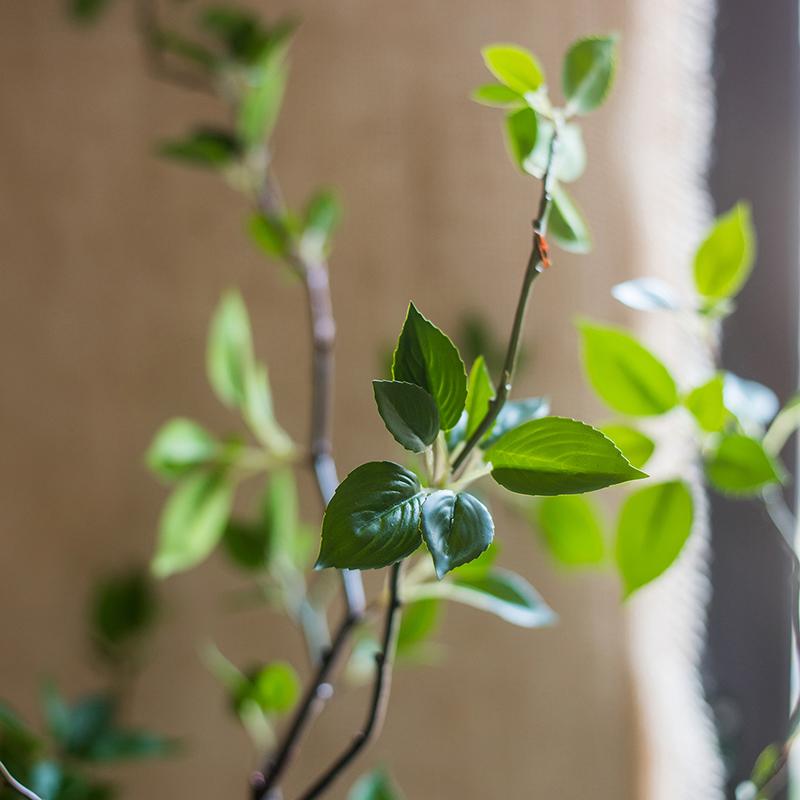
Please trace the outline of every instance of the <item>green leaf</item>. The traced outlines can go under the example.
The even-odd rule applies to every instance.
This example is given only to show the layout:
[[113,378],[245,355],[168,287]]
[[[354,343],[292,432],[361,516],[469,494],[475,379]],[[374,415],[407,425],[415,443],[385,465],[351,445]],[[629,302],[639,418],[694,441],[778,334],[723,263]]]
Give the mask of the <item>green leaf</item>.
[[[580,126],[573,123],[566,123],[561,128],[557,148],[554,155],[553,172],[558,180],[565,182],[577,180],[584,172],[587,159],[585,147]],[[555,129],[553,123],[543,117],[538,117],[538,128],[535,146],[524,163],[523,168],[527,173],[539,179],[543,178],[549,157],[550,145]]]
[[711,484],[722,493],[736,495],[754,495],[767,485],[781,482],[783,478],[782,470],[778,464],[764,449],[761,443],[757,440],[741,434],[731,434],[722,438],[717,449],[706,463],[706,473]]
[[87,695],[71,707],[66,706],[58,712],[66,715],[62,722],[64,728],[51,727],[52,733],[66,753],[77,758],[88,758],[94,744],[111,729],[116,710],[116,702],[110,695]]
[[682,481],[672,481],[646,487],[630,495],[621,509],[618,524],[616,548],[616,559],[624,584],[626,597],[641,587],[652,581],[666,571],[678,557],[691,532],[693,517],[693,501],[688,487]]
[[427,391],[413,383],[398,381],[385,381],[375,380],[373,384],[374,395],[379,412],[388,430],[399,444],[408,450],[418,453],[423,451],[434,442],[440,428],[439,414],[435,401]]
[[252,74],[253,80],[244,93],[238,109],[237,120],[237,134],[244,146],[249,149],[261,146],[272,133],[278,118],[286,84],[287,70],[280,57],[265,58],[265,62]]
[[85,757],[93,762],[106,762],[165,757],[175,752],[177,745],[175,741],[166,737],[145,731],[125,730],[113,730],[104,733],[91,745]]
[[437,577],[441,579],[449,571],[478,557],[491,543],[494,533],[494,525],[490,514],[482,503],[466,492],[455,493],[448,490],[440,490],[429,495],[422,506],[422,535],[434,561]]
[[766,452],[773,456],[777,456],[781,451],[790,437],[800,426],[800,394],[795,394],[787,403],[775,418],[763,439],[763,445]]
[[268,560],[270,532],[265,525],[237,520],[230,520],[225,528],[222,541],[225,552],[233,564],[242,569],[253,572],[262,570],[267,566]]
[[207,350],[207,368],[208,378],[219,399],[227,405],[240,407],[245,403],[247,374],[253,367],[253,352],[251,326],[247,311],[240,294],[236,291],[230,290],[224,294],[213,316],[210,329]]
[[662,362],[628,333],[617,329],[584,322],[579,324],[582,339],[584,365],[594,390],[609,407],[619,412],[634,416],[653,416],[665,413],[677,405],[678,393],[674,379]]
[[251,364],[248,369],[245,361],[244,366],[245,389],[242,410],[243,416],[254,436],[272,455],[282,457],[288,456],[294,450],[294,444],[288,435],[280,426],[275,418],[270,385],[266,366],[262,364]]
[[377,769],[372,772],[361,777],[352,788],[348,796],[348,800],[403,800],[403,796],[396,787],[387,773],[382,769]]
[[162,29],[152,34],[152,38],[156,46],[166,53],[171,54],[192,64],[206,71],[213,69],[218,65],[219,58],[213,51],[204,46],[173,31]]
[[522,171],[526,171],[525,165],[536,145],[537,139],[538,122],[536,113],[531,109],[526,107],[509,113],[506,118],[506,137],[509,153],[514,161]]
[[548,221],[548,237],[566,251],[581,254],[588,253],[591,249],[591,237],[586,223],[581,212],[562,186],[557,185],[552,188],[552,199]]
[[483,447],[488,447],[495,443],[502,435],[528,421],[541,418],[547,415],[550,409],[548,398],[534,397],[515,401],[507,401],[503,406],[490,433],[482,443]]
[[189,419],[176,418],[167,422],[157,433],[146,455],[147,465],[154,473],[168,479],[178,478],[201,466],[208,466],[218,455],[218,442],[202,427]]
[[94,22],[111,4],[110,0],[70,0],[69,5],[70,12],[73,18],[80,22]]
[[649,437],[640,431],[632,427],[618,424],[610,424],[602,427],[601,432],[614,442],[617,447],[634,467],[642,469],[655,451],[655,442]]
[[723,393],[726,408],[737,417],[746,428],[760,428],[768,424],[778,412],[780,405],[779,399],[773,390],[759,382],[742,378],[730,372],[725,372]]
[[750,208],[746,203],[740,202],[729,211],[717,218],[711,230],[696,252],[694,263],[694,277],[696,289],[701,296],[716,301],[735,296],[745,283],[752,269],[755,253],[755,235],[752,223]]
[[312,242],[312,246],[320,253],[324,253],[333,234],[341,219],[342,213],[341,206],[335,195],[330,190],[321,190],[312,196],[305,211],[303,240]]
[[488,411],[490,403],[494,396],[494,388],[483,356],[479,356],[474,362],[469,375],[466,403],[467,421],[466,434],[465,438],[469,439],[481,423]]
[[440,616],[440,601],[433,599],[410,603],[404,608],[398,633],[397,650],[398,658],[413,654],[426,639],[434,632],[438,624]]
[[472,97],[475,101],[484,105],[503,108],[524,106],[526,102],[523,95],[501,84],[488,84],[478,88],[473,92]]
[[493,614],[506,621],[519,626],[529,628],[548,626],[555,622],[556,616],[535,590],[524,578],[508,570],[496,568],[482,575],[458,577],[434,583],[421,584],[409,590],[409,601],[420,599],[439,598],[461,603]]
[[381,568],[401,560],[414,552],[422,542],[419,528],[422,504],[426,495],[415,475],[399,465],[389,462],[370,462],[355,469],[341,483],[326,510],[323,522],[321,550],[316,565],[318,569],[329,567],[356,569]]
[[467,387],[465,367],[455,346],[449,338],[418,311],[411,302],[394,354],[392,371],[394,380],[417,384],[433,396],[439,411],[441,425],[444,430],[448,430],[456,425],[465,406]]
[[157,614],[157,601],[152,583],[143,569],[134,568],[101,580],[94,589],[90,609],[91,630],[93,638],[104,655],[113,655],[115,651],[141,636],[152,626]]
[[565,56],[562,75],[562,82],[564,94],[567,100],[567,112],[585,114],[599,107],[605,100],[612,86],[615,76],[617,57],[617,36],[604,36],[602,37],[590,37],[579,40],[572,45]]
[[271,714],[285,714],[293,708],[299,698],[301,690],[301,684],[296,671],[289,662],[275,661],[262,668],[253,676],[247,693],[249,698],[255,701],[264,713]]
[[696,419],[701,429],[707,432],[718,432],[722,430],[729,416],[729,412],[725,407],[723,395],[724,383],[724,378],[722,374],[717,374],[708,381],[692,390],[685,398],[684,404]]
[[613,297],[624,305],[635,310],[646,311],[676,311],[681,309],[683,305],[676,291],[667,283],[657,278],[643,277],[620,283],[614,286],[611,291]]
[[258,213],[251,216],[248,225],[248,232],[251,239],[267,256],[278,259],[283,259],[287,257],[290,251],[291,237],[288,226],[281,220]]
[[491,462],[493,468],[492,477],[510,491],[532,495],[552,495],[582,493],[647,476],[630,464],[610,440],[597,430],[579,421],[556,417],[547,417],[528,422],[505,434],[486,451],[486,460]]
[[539,505],[537,517],[538,525],[549,550],[556,560],[565,566],[574,566],[597,565],[605,559],[605,544],[602,525],[594,505],[585,497],[578,495],[545,497]]
[[239,157],[241,153],[241,147],[235,136],[227,131],[210,128],[203,128],[195,131],[184,139],[167,141],[160,144],[158,153],[164,157],[184,162],[191,165],[210,168],[218,168],[228,165]]
[[230,511],[234,487],[227,475],[218,471],[213,472],[194,474],[182,480],[169,498],[161,516],[159,541],[152,565],[153,572],[161,578],[192,568],[207,558],[221,539]]
[[523,95],[528,92],[536,92],[544,82],[544,77],[542,69],[537,60],[530,52],[523,48],[515,45],[501,44],[496,44],[483,48],[482,53],[484,61],[487,67],[499,82],[513,91]]

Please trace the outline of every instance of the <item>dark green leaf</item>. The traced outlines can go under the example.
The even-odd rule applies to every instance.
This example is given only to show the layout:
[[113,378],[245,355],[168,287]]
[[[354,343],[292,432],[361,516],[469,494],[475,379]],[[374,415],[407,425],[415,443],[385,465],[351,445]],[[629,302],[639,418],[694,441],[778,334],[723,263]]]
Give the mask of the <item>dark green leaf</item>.
[[652,439],[637,429],[624,425],[613,424],[602,426],[601,432],[614,442],[617,447],[634,467],[642,469],[655,451],[655,444]]
[[617,534],[616,559],[624,584],[626,597],[662,574],[676,560],[691,532],[693,517],[693,502],[688,487],[680,480],[645,487],[630,495],[626,500],[620,512]]
[[677,388],[674,380],[664,364],[629,334],[619,329],[595,325],[586,322],[579,325],[582,338],[584,364],[589,378],[595,391],[608,406],[619,412],[635,416],[650,416],[663,414],[673,408],[678,400]]
[[549,412],[549,402],[547,398],[534,397],[516,401],[509,401],[504,404],[490,433],[484,440],[483,446],[488,447],[498,440],[502,435],[526,422],[546,416]]
[[103,11],[111,4],[111,0],[69,0],[69,6],[72,17],[81,22],[91,22],[98,18]]
[[562,187],[556,184],[552,191],[552,199],[548,221],[548,237],[566,251],[581,254],[588,253],[591,249],[591,239],[587,225],[580,210]]
[[469,375],[466,403],[467,423],[465,437],[469,439],[481,423],[488,411],[490,402],[494,397],[494,388],[483,357],[479,356],[474,362]]
[[248,226],[248,232],[253,242],[269,257],[280,259],[286,258],[290,250],[291,236],[288,228],[283,221],[257,213],[251,217]]
[[197,130],[184,139],[164,142],[159,146],[159,151],[162,156],[198,166],[218,168],[227,165],[239,157],[241,148],[235,136],[229,132],[221,130],[208,128]]
[[505,434],[486,451],[486,460],[492,462],[494,479],[509,490],[530,495],[553,495],[581,493],[644,477],[644,473],[632,467],[611,441],[596,429],[575,420],[556,417],[546,417],[528,422]]
[[264,570],[268,561],[269,539],[269,531],[265,525],[237,520],[230,520],[225,529],[222,541],[225,552],[233,563],[240,568],[250,571]]
[[230,406],[241,406],[245,403],[247,374],[252,369],[253,363],[252,335],[248,313],[240,294],[236,291],[230,290],[224,294],[214,314],[210,329],[207,350],[207,370],[209,381],[222,402]]
[[161,516],[159,541],[152,565],[153,572],[160,578],[192,568],[209,556],[223,535],[230,511],[233,493],[233,486],[228,476],[220,472],[215,472],[193,474],[182,480],[169,498]]
[[173,55],[205,70],[211,69],[217,66],[218,58],[212,51],[197,42],[186,38],[176,32],[162,29],[153,35],[155,45],[163,51]]
[[501,84],[520,94],[537,91],[544,82],[543,72],[537,60],[530,52],[523,48],[515,45],[501,44],[496,44],[483,48],[482,53],[486,66]]
[[526,171],[525,164],[536,146],[538,123],[536,113],[531,109],[526,107],[509,113],[506,118],[506,135],[509,152],[512,158],[522,171]]
[[372,383],[379,412],[388,430],[399,444],[412,452],[422,452],[433,443],[440,429],[439,413],[435,401],[427,391],[415,384],[399,381],[376,381]]
[[511,107],[519,107],[525,105],[525,98],[519,93],[501,84],[490,84],[479,87],[473,92],[472,96],[475,101],[488,106],[504,108]]
[[604,37],[591,37],[579,40],[571,46],[564,60],[562,80],[564,94],[567,100],[567,113],[587,113],[599,107],[605,100],[612,86],[615,74],[617,57],[617,36],[606,36]]
[[429,494],[422,507],[422,535],[434,561],[437,577],[441,578],[449,571],[478,557],[491,543],[494,533],[494,525],[490,514],[482,503],[466,492],[455,493],[447,489]]
[[147,465],[154,473],[168,479],[178,478],[199,467],[209,465],[218,455],[218,442],[198,424],[186,418],[176,418],[167,422],[157,433],[146,455]]
[[602,526],[599,516],[593,504],[585,497],[578,495],[544,497],[538,508],[538,524],[548,548],[556,560],[567,566],[595,565],[603,561],[605,554],[605,544]]
[[410,603],[404,608],[398,633],[397,650],[398,657],[403,657],[412,654],[436,629],[440,615],[440,601],[433,599]]
[[722,438],[717,449],[708,460],[706,464],[706,473],[712,485],[721,492],[734,495],[754,495],[767,485],[781,482],[783,477],[782,470],[778,464],[764,449],[759,441],[741,434],[731,434]]
[[712,300],[721,300],[735,296],[745,283],[752,269],[755,252],[755,234],[752,225],[750,207],[745,203],[740,202],[728,212],[717,218],[711,230],[696,252],[694,263],[694,280],[699,295]]
[[695,418],[701,429],[707,432],[717,432],[722,430],[730,414],[724,404],[723,393],[724,379],[722,374],[717,374],[708,381],[690,392],[684,400],[684,404]]
[[123,730],[112,730],[101,735],[93,744],[86,755],[89,760],[103,762],[165,757],[174,752],[177,746],[175,741],[163,736],[143,731]]
[[154,589],[148,576],[142,569],[135,568],[104,579],[97,584],[93,593],[90,612],[92,635],[102,652],[111,655],[119,648],[124,646],[139,637],[151,627],[157,614],[157,602]]
[[416,476],[399,465],[389,462],[371,462],[356,468],[341,483],[326,510],[322,530],[322,543],[316,568],[332,567],[356,569],[365,569],[385,567],[408,556],[418,548],[421,542],[420,525],[421,509],[425,494]]
[[643,311],[657,311],[661,310],[674,311],[682,309],[683,305],[676,291],[667,283],[657,278],[643,277],[616,284],[611,291],[612,295],[621,303],[633,309]]
[[348,800],[403,800],[403,796],[396,787],[387,773],[382,769],[377,769],[372,772],[361,777],[352,788],[348,796]]
[[465,367],[452,341],[417,310],[411,302],[395,351],[393,361],[393,380],[413,383],[424,389],[433,396],[439,411],[442,429],[447,430],[456,425],[465,406],[467,387]]

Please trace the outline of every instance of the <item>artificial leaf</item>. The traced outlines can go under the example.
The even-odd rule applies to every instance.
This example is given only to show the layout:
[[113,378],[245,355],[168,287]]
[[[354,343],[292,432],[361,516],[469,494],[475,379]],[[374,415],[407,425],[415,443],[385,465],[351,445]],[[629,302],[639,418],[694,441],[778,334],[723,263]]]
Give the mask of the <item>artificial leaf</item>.
[[729,413],[724,404],[724,378],[722,374],[717,374],[708,381],[692,390],[685,398],[684,404],[694,417],[703,431],[710,432],[718,432],[722,430],[728,418]]
[[522,108],[509,113],[506,118],[506,139],[510,155],[522,171],[526,171],[525,166],[526,162],[531,155],[536,145],[538,124],[536,112],[529,108]]
[[591,249],[591,239],[587,225],[580,211],[563,187],[557,184],[552,188],[550,210],[548,218],[548,237],[566,251],[581,254],[588,253]]
[[800,426],[800,394],[796,394],[787,403],[775,418],[763,439],[763,445],[766,452],[773,456],[777,456],[783,448],[790,437]]
[[622,413],[635,416],[651,416],[663,414],[673,408],[679,399],[674,379],[661,361],[628,333],[617,329],[584,322],[579,325],[582,338],[584,364],[590,381],[595,391],[610,408]]
[[537,60],[528,50],[515,45],[497,44],[483,48],[482,53],[486,66],[501,84],[518,93],[523,95],[529,92],[536,92],[544,82],[544,77],[542,69]]
[[176,418],[169,421],[159,430],[146,454],[147,465],[153,472],[167,479],[172,479],[180,477],[199,467],[209,465],[218,455],[218,442],[200,425],[188,419]]
[[557,561],[566,566],[576,566],[595,565],[603,561],[605,554],[605,544],[602,525],[598,514],[593,504],[585,497],[578,495],[563,495],[543,498],[538,507],[537,518],[538,525],[549,551]]
[[209,381],[222,402],[228,405],[241,407],[245,403],[247,374],[253,367],[253,355],[252,336],[249,317],[241,295],[236,291],[231,290],[225,293],[217,307],[211,322],[207,348],[207,370]]
[[503,406],[490,432],[483,441],[483,446],[488,447],[498,440],[502,435],[528,421],[541,418],[547,415],[550,409],[548,398],[535,397],[514,401],[507,401]]
[[377,769],[361,777],[352,788],[348,795],[348,800],[403,800],[403,796],[390,777],[383,769]]
[[729,211],[717,218],[711,230],[696,252],[694,263],[694,280],[698,293],[705,298],[716,301],[735,296],[745,283],[752,269],[755,252],[755,235],[752,224],[750,207],[745,203],[740,202]]
[[655,442],[649,437],[637,429],[626,425],[614,424],[602,426],[601,431],[613,442],[633,466],[642,469],[652,455],[655,449]]
[[447,431],[456,425],[465,406],[467,387],[465,367],[455,346],[449,338],[418,311],[411,302],[394,354],[392,371],[394,380],[414,383],[432,395],[439,411],[441,427]]
[[646,487],[633,493],[626,499],[619,516],[616,547],[616,559],[624,584],[626,597],[659,576],[671,566],[680,553],[691,532],[693,517],[693,501],[688,487],[681,481],[671,481]]
[[183,139],[164,142],[159,146],[159,155],[196,166],[211,168],[218,168],[228,165],[239,157],[241,150],[240,144],[234,135],[227,131],[210,128],[202,128],[195,131]]
[[408,556],[418,548],[421,542],[419,527],[422,503],[426,495],[415,474],[392,462],[370,462],[355,469],[340,484],[326,510],[323,522],[321,547],[316,568],[336,567],[342,569],[367,569],[385,567]]
[[160,536],[152,566],[153,572],[161,578],[192,568],[208,557],[222,537],[230,511],[233,493],[233,484],[227,475],[219,471],[210,471],[191,475],[181,481],[171,495],[162,513],[160,524]]
[[472,96],[475,101],[484,105],[503,108],[512,107],[519,107],[525,105],[525,99],[523,95],[501,84],[488,84],[478,88],[473,92]]
[[525,423],[504,435],[487,450],[485,457],[493,465],[492,477],[510,491],[532,495],[553,495],[581,493],[644,477],[644,473],[633,467],[610,440],[599,431],[579,421],[556,417],[546,417]]
[[481,423],[488,412],[490,403],[494,396],[494,388],[483,356],[479,356],[474,362],[469,375],[466,403],[467,422],[465,434],[465,438],[469,439]]
[[399,444],[412,452],[422,452],[433,443],[440,429],[439,413],[434,399],[426,390],[415,384],[401,381],[383,381],[375,380],[373,384],[374,395],[379,412],[388,430]]
[[567,112],[584,114],[597,108],[604,102],[612,86],[615,74],[617,58],[617,36],[599,36],[581,39],[572,45],[565,56],[562,75],[562,82],[564,94],[567,100]]
[[782,482],[783,473],[779,465],[764,449],[763,445],[755,439],[741,434],[731,434],[723,437],[716,450],[706,462],[706,473],[712,485],[721,492],[734,495],[754,495],[767,485]]
[[681,309],[683,305],[675,289],[665,282],[657,278],[649,277],[643,277],[622,282],[614,286],[611,291],[613,297],[624,305],[635,310],[646,311],[676,311]]
[[473,496],[465,492],[455,493],[449,490],[435,491],[427,497],[422,507],[421,529],[423,538],[432,556],[438,578],[442,578],[447,572],[476,558],[487,548],[493,539],[494,525],[491,516],[485,506]]

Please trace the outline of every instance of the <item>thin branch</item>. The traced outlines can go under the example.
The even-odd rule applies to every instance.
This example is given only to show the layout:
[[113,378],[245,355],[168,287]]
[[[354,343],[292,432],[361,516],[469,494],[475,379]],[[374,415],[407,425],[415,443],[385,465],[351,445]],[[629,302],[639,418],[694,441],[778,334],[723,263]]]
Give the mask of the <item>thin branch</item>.
[[371,702],[363,729],[356,735],[347,748],[309,789],[301,795],[300,800],[313,800],[326,791],[349,765],[380,733],[387,711],[391,687],[392,670],[396,649],[402,603],[399,593],[400,577],[402,561],[391,566],[389,582],[389,597],[381,652],[376,655],[376,674]]
[[495,395],[484,417],[453,463],[453,472],[456,476],[470,454],[488,432],[500,413],[511,392],[528,302],[533,283],[544,268],[543,262],[546,245],[544,238],[551,201],[551,194],[554,178],[553,164],[558,145],[558,128],[556,127],[549,144],[547,163],[542,183],[542,190],[537,215],[533,222],[533,243],[523,280],[501,375],[495,388]]
[[10,788],[22,797],[28,798],[28,800],[42,800],[39,796],[16,780],[1,760],[0,762],[0,774]]

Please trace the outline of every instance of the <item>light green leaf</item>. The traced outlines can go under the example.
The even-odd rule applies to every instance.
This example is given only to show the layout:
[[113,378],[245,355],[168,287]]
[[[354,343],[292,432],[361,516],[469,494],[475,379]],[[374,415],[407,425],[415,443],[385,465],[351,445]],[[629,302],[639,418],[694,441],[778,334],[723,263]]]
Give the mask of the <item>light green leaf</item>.
[[665,413],[677,405],[678,393],[674,379],[661,361],[628,333],[619,329],[582,322],[579,327],[582,336],[584,365],[594,390],[609,407],[619,412],[634,416],[653,416]]
[[326,510],[323,522],[321,550],[316,565],[318,569],[329,567],[352,569],[368,569],[385,567],[407,557],[421,545],[421,536],[419,528],[422,504],[426,495],[415,475],[399,465],[389,462],[370,462],[355,469],[341,483]]
[[301,533],[300,526],[297,486],[295,476],[291,468],[286,466],[272,471],[262,499],[261,516],[261,524],[268,532],[268,561],[272,562],[282,558],[296,559],[299,538]]
[[528,92],[536,92],[544,82],[543,70],[535,57],[527,50],[519,46],[506,44],[496,44],[483,48],[482,53],[486,66],[501,84],[518,93],[523,95]]
[[711,230],[696,252],[694,263],[694,280],[699,295],[712,300],[721,300],[735,296],[745,283],[752,269],[755,253],[755,234],[752,223],[749,204],[740,202],[729,211],[717,218]]
[[673,311],[680,310],[683,305],[675,289],[665,282],[657,278],[643,277],[616,284],[611,290],[612,296],[621,303],[632,309],[643,311]]
[[701,429],[707,432],[718,432],[722,430],[729,416],[729,412],[725,407],[723,396],[724,379],[722,374],[717,374],[707,382],[691,391],[684,400],[684,404],[696,419]]
[[279,715],[290,711],[299,698],[301,690],[301,684],[297,673],[290,663],[282,661],[274,661],[259,670],[250,678],[250,685],[247,690],[247,698],[255,701],[264,713]]
[[348,800],[403,800],[403,796],[396,787],[387,773],[382,769],[377,769],[372,772],[361,777],[353,787],[348,795]]
[[312,196],[305,211],[302,241],[303,248],[317,257],[324,255],[329,248],[331,238],[342,216],[341,206],[335,195],[330,190],[320,190]]
[[585,497],[578,495],[564,495],[543,498],[538,507],[537,521],[547,547],[556,560],[567,566],[597,565],[603,561],[605,554],[605,544],[602,525],[598,514],[593,504]]
[[472,97],[475,101],[484,105],[503,108],[524,106],[526,102],[523,95],[501,84],[488,84],[478,88],[473,92]]
[[264,364],[252,364],[245,372],[245,389],[242,413],[247,424],[255,437],[272,455],[284,457],[290,454],[294,448],[292,441],[275,419],[271,392],[267,370]]
[[494,397],[494,388],[483,356],[479,356],[474,362],[469,375],[466,403],[467,420],[466,439],[470,438],[482,421],[488,411],[490,402]]
[[616,551],[617,564],[623,579],[626,597],[641,587],[652,581],[668,569],[678,557],[691,532],[693,517],[693,501],[688,487],[682,481],[672,481],[646,487],[630,495],[626,500],[620,512],[617,534]]
[[[573,123],[566,123],[561,128],[556,151],[554,155],[553,171],[556,178],[564,182],[570,182],[578,179],[584,172],[587,159],[585,147],[580,126]],[[543,178],[548,160],[551,140],[554,133],[554,124],[540,116],[538,120],[538,128],[535,146],[522,166],[526,172],[539,179]]]
[[631,464],[637,468],[643,468],[652,455],[655,449],[655,444],[652,439],[640,431],[629,426],[616,424],[602,426],[601,432],[614,442]]
[[240,407],[245,403],[247,374],[252,369],[253,363],[252,336],[249,317],[241,296],[237,291],[229,290],[223,296],[213,316],[210,328],[207,350],[207,372],[210,383],[221,401],[227,405]]
[[146,463],[154,473],[168,479],[177,478],[201,466],[207,465],[215,459],[218,453],[218,442],[202,427],[189,419],[176,418],[167,422],[157,433],[146,455]]
[[248,232],[251,239],[265,254],[272,258],[281,259],[287,257],[290,249],[291,237],[288,227],[283,221],[258,213],[251,216],[248,225]]
[[510,623],[527,628],[548,626],[555,622],[556,616],[530,584],[521,576],[505,569],[495,568],[484,574],[418,585],[409,590],[409,601],[430,598],[440,598],[464,604],[493,614]]
[[423,504],[421,527],[422,535],[434,561],[437,577],[441,579],[450,570],[476,559],[491,543],[494,533],[494,526],[491,516],[485,506],[473,496],[465,492],[454,493],[448,490],[440,490],[429,495]]
[[465,406],[467,387],[466,371],[457,349],[450,339],[418,311],[411,302],[394,354],[392,370],[394,380],[414,383],[432,395],[439,411],[441,427],[447,431],[456,425]]
[[754,495],[767,485],[782,482],[783,474],[781,467],[764,449],[761,443],[755,439],[739,434],[731,434],[722,438],[716,451],[706,462],[706,473],[711,484],[722,493],[736,495]]
[[525,164],[536,146],[538,125],[536,113],[531,109],[526,107],[509,113],[506,117],[506,138],[509,154],[522,171],[526,171]]
[[159,540],[152,566],[153,572],[161,578],[192,568],[208,557],[222,537],[230,511],[233,493],[233,484],[225,474],[215,471],[189,475],[180,482],[169,498],[161,516]]
[[397,654],[399,658],[414,654],[420,646],[436,630],[441,614],[440,601],[432,599],[410,603],[404,608],[398,633]]
[[567,101],[567,112],[585,114],[599,107],[605,100],[614,81],[617,58],[617,36],[612,36],[584,38],[574,43],[567,52],[564,62],[562,76],[563,91]]
[[420,453],[434,442],[440,429],[439,413],[434,400],[427,391],[413,383],[398,381],[385,381],[375,380],[372,385],[379,412],[388,430],[399,444],[412,452]]
[[227,131],[207,128],[209,129],[198,129],[184,139],[164,142],[159,145],[158,153],[164,157],[184,162],[191,165],[210,168],[218,168],[228,165],[239,157],[241,149],[240,144],[233,134]]
[[498,440],[502,435],[528,421],[541,418],[547,415],[550,409],[549,399],[540,397],[534,397],[515,401],[507,401],[502,408],[491,431],[483,441],[482,447],[488,447]]
[[492,477],[510,491],[532,495],[552,495],[581,493],[644,477],[644,473],[632,467],[611,441],[597,430],[579,421],[556,417],[547,417],[528,422],[507,433],[486,451],[485,459],[493,465]]
[[552,199],[548,221],[548,237],[566,251],[581,254],[588,253],[591,249],[591,239],[588,227],[581,212],[562,186],[557,185],[552,188]]
[[796,394],[786,404],[773,421],[763,439],[763,445],[766,452],[773,456],[777,456],[783,448],[790,437],[800,426],[800,394]]
[[245,90],[238,109],[237,122],[237,134],[247,149],[261,146],[271,134],[278,118],[286,84],[287,70],[280,56],[268,59],[251,73],[253,80]]

